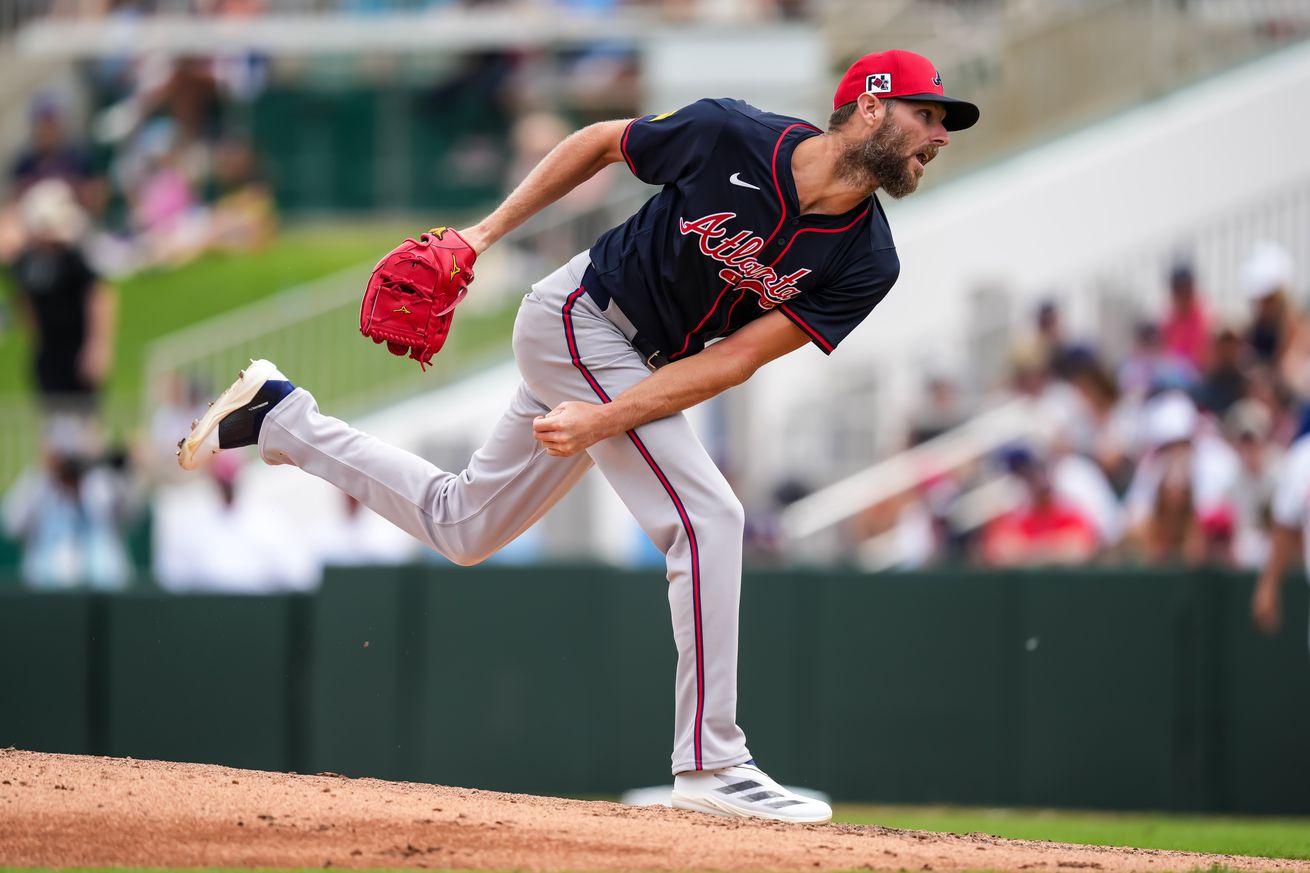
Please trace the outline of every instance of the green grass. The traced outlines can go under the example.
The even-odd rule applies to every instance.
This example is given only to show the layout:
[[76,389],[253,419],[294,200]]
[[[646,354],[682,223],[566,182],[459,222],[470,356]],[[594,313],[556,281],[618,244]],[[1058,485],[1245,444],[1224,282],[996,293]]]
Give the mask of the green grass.
[[896,828],[965,834],[979,832],[1005,837],[1073,843],[1301,859],[1310,859],[1310,819],[1214,816],[1153,813],[1106,813],[1075,811],[885,806],[840,806],[836,811],[836,821],[858,824],[873,824]]

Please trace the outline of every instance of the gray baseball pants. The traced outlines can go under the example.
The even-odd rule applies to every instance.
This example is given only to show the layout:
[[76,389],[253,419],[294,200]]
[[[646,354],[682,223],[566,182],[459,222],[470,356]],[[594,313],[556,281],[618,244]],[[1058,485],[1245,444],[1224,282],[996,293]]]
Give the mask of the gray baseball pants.
[[607,317],[581,286],[588,260],[585,253],[533,286],[521,305],[514,327],[513,348],[523,380],[504,414],[463,472],[452,473],[320,413],[312,395],[299,387],[266,416],[259,439],[260,456],[269,464],[292,464],[333,484],[455,563],[478,564],[527,529],[579,481],[595,463],[652,541],[666,555],[669,604],[677,652],[676,707],[672,769],[674,773],[734,765],[751,758],[736,719],[738,628],[743,520],[741,504],[681,413],[655,421],[569,457],[551,457],[533,437],[532,421],[565,400],[605,402],[647,377],[650,372],[629,341],[634,329],[612,303]]

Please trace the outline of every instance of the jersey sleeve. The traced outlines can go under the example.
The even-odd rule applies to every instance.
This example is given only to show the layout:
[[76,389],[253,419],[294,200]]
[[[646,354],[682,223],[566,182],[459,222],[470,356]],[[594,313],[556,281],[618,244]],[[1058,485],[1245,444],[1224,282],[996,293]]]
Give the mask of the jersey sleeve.
[[845,270],[839,278],[777,307],[817,345],[827,355],[865,319],[877,304],[889,293],[899,274],[899,262],[894,249],[885,249],[861,260],[854,268]]
[[684,108],[666,113],[634,119],[624,131],[621,142],[622,154],[629,168],[636,177],[649,184],[662,185],[673,182],[691,172],[712,152],[726,122],[728,111],[715,100],[703,99]]

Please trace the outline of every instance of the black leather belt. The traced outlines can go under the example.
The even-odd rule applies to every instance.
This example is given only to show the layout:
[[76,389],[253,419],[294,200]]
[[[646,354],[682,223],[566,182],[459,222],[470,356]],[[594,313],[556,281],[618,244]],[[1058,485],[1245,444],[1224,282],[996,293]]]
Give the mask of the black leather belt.
[[[604,313],[621,331],[641,357],[648,368],[654,370],[666,365],[671,361],[658,347],[655,343],[642,335],[618,306],[614,300],[607,298],[602,308]],[[593,300],[598,299],[593,295]]]
[[632,337],[630,341],[634,348],[642,357],[648,369],[657,369],[670,363],[668,357],[656,347],[654,343],[648,340],[639,333]]

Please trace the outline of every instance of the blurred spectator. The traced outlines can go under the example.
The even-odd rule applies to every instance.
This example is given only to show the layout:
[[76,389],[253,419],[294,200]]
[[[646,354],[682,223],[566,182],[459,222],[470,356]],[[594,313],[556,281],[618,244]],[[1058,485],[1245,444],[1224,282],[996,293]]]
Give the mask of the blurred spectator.
[[132,229],[137,238],[138,266],[173,265],[184,263],[204,250],[207,235],[205,218],[189,176],[182,171],[174,137],[175,127],[171,122],[161,119],[150,123],[137,138],[137,175],[127,183],[126,193],[131,210]]
[[239,453],[231,452],[218,454],[208,468],[213,490],[197,497],[185,512],[157,512],[155,516],[153,570],[160,585],[170,591],[251,594],[289,590],[309,590],[319,584],[320,567],[308,548],[302,548],[303,538],[295,536],[284,513],[256,501],[241,499],[238,487],[240,468]]
[[197,11],[203,14],[211,14],[217,16],[240,17],[248,17],[262,14],[266,8],[266,0],[197,0]]
[[1277,633],[1283,622],[1282,586],[1286,572],[1300,549],[1305,549],[1304,566],[1310,573],[1310,459],[1310,434],[1299,436],[1290,448],[1282,465],[1272,506],[1273,526],[1269,554],[1253,591],[1251,609],[1253,622],[1257,629],[1269,636]]
[[929,461],[929,466],[921,471],[913,487],[867,508],[854,519],[849,533],[855,541],[876,544],[885,566],[906,570],[960,557],[964,539],[953,518],[961,492],[960,482],[969,474],[963,470],[942,470]]
[[190,56],[171,61],[161,87],[145,96],[149,107],[147,111],[163,109],[165,115],[177,125],[179,150],[184,150],[193,143],[203,143],[215,140],[220,133],[223,107],[211,57]]
[[1099,547],[1108,548],[1118,543],[1123,533],[1123,511],[1114,487],[1101,466],[1088,457],[1071,451],[1057,439],[1051,447],[1049,467],[1051,483],[1057,500],[1066,505],[1075,507],[1094,525]]
[[1011,396],[1027,398],[1043,408],[1050,407],[1055,410],[1062,409],[1066,404],[1069,391],[1065,385],[1053,385],[1045,353],[1034,341],[1022,341],[1012,347],[1009,354],[1008,392]]
[[[182,264],[209,250],[249,252],[268,244],[276,232],[276,210],[271,192],[260,178],[255,154],[245,142],[231,139],[214,145],[211,174],[195,178],[184,168],[176,138],[177,127],[165,119],[158,119],[145,126],[134,139],[130,150],[119,163],[120,176],[131,211],[132,226],[136,235],[133,257],[135,268]],[[212,187],[213,203],[207,207],[199,193],[201,186]]]
[[936,437],[962,424],[967,418],[960,396],[959,388],[952,379],[935,372],[926,379],[924,403],[910,412],[908,446],[913,447]]
[[911,499],[904,502],[899,508],[893,529],[893,553],[890,565],[903,570],[917,569],[934,563],[942,554],[944,541],[948,538],[941,524],[943,520],[934,516],[928,499]]
[[752,564],[774,563],[783,556],[784,540],[780,518],[780,513],[792,504],[808,495],[811,489],[799,478],[788,476],[775,483],[764,505],[746,506],[744,538],[746,560]]
[[45,411],[64,409],[87,414],[94,412],[99,390],[110,372],[116,327],[116,296],[96,275],[75,245],[88,223],[67,182],[49,178],[29,188],[20,204],[20,217],[28,241],[11,268],[20,306],[34,330],[32,369],[36,387]]
[[1246,339],[1259,363],[1275,369],[1297,326],[1297,314],[1290,299],[1291,259],[1285,249],[1275,243],[1261,242],[1254,246],[1241,268],[1242,289],[1254,308],[1253,318],[1249,326]]
[[1157,466],[1159,475],[1155,482],[1150,511],[1131,532],[1140,557],[1150,564],[1183,564],[1194,566],[1203,563],[1206,554],[1205,535],[1195,504],[1190,459],[1184,448],[1172,447],[1161,454]]
[[1251,351],[1238,333],[1230,328],[1224,328],[1215,337],[1209,363],[1197,392],[1198,402],[1203,408],[1220,417],[1225,416],[1233,405],[1247,393],[1250,381],[1247,360]]
[[45,442],[39,466],[26,470],[6,495],[4,509],[5,534],[22,542],[21,572],[26,583],[33,588],[53,590],[86,586],[98,590],[120,589],[127,584],[131,567],[121,534],[130,513],[129,487],[120,458],[108,463],[100,457],[98,436],[88,421],[75,416],[58,416],[47,421]]
[[30,112],[31,132],[29,142],[18,154],[11,165],[10,178],[12,195],[19,198],[30,186],[47,179],[60,179],[80,194],[81,186],[95,177],[94,165],[89,150],[84,146],[71,140],[67,134],[65,114],[57,98],[49,94],[39,94],[32,101]]
[[1053,420],[1064,439],[1072,450],[1095,461],[1107,475],[1116,481],[1128,479],[1131,463],[1128,455],[1135,437],[1136,406],[1121,402],[1117,385],[1095,353],[1086,348],[1070,347],[1064,352],[1057,371],[1073,390],[1060,416]]
[[1152,321],[1142,321],[1134,328],[1134,345],[1118,369],[1118,384],[1121,391],[1134,401],[1143,401],[1150,392],[1168,388],[1191,389],[1198,381],[1198,372],[1191,363],[1166,349],[1159,328]]
[[933,562],[952,562],[965,559],[968,543],[968,533],[959,522],[957,515],[965,484],[974,472],[968,469],[954,469],[927,473],[920,479],[910,500],[902,506],[897,518],[896,532],[899,566],[909,568]]
[[1036,313],[1034,342],[1041,357],[1042,365],[1049,371],[1057,369],[1072,346],[1065,334],[1057,302],[1051,298],[1040,303]]
[[1235,451],[1202,420],[1192,400],[1181,392],[1171,391],[1154,397],[1143,411],[1144,437],[1149,450],[1137,468],[1125,501],[1130,543],[1137,556],[1150,563],[1184,563],[1192,566],[1214,558],[1231,562],[1236,489],[1241,467]]
[[138,448],[142,471],[151,483],[181,481],[188,478],[176,462],[175,454],[179,435],[186,433],[205,410],[207,400],[212,394],[208,385],[196,378],[188,378],[176,371],[169,371],[161,375],[158,382],[152,386],[151,413],[142,444]]
[[323,566],[350,566],[395,565],[408,563],[416,559],[420,550],[420,543],[408,534],[362,505],[350,495],[342,491],[342,513],[331,523],[323,526],[317,531],[319,540],[318,558]]
[[212,249],[241,252],[255,251],[270,242],[276,232],[276,212],[272,194],[259,175],[254,152],[248,144],[238,140],[229,140],[220,144],[216,152],[215,167],[215,181],[218,196],[210,211],[207,244]]
[[1282,457],[1281,449],[1269,440],[1274,421],[1268,409],[1256,399],[1245,399],[1233,405],[1224,419],[1225,434],[1236,451],[1241,465],[1234,491],[1234,561],[1239,566],[1252,569],[1261,566],[1268,557],[1268,535],[1269,511],[1277,486]]
[[108,193],[104,180],[96,174],[88,148],[71,141],[67,134],[63,110],[54,95],[42,94],[33,99],[30,112],[32,129],[28,143],[13,160],[10,170],[10,202],[0,214],[0,261],[11,262],[28,242],[16,204],[32,187],[45,180],[59,180],[66,184],[77,202],[98,214],[103,210]]
[[1295,307],[1293,282],[1294,264],[1288,251],[1276,243],[1264,242],[1256,245],[1243,267],[1243,280],[1253,293],[1258,289],[1263,290],[1266,299],[1283,305],[1285,332],[1277,356],[1275,373],[1280,383],[1303,401],[1310,401],[1310,314]]
[[1166,351],[1187,362],[1197,371],[1204,370],[1208,358],[1210,339],[1209,317],[1196,289],[1194,269],[1189,262],[1177,262],[1169,273],[1170,305],[1160,329],[1161,338]]
[[1099,537],[1093,522],[1077,505],[1057,497],[1048,461],[1027,449],[1016,449],[1007,454],[1007,465],[1022,487],[1021,503],[1018,508],[1002,515],[987,524],[981,538],[980,553],[983,564],[995,567],[1016,567],[1084,564],[1094,556],[1098,548]]

